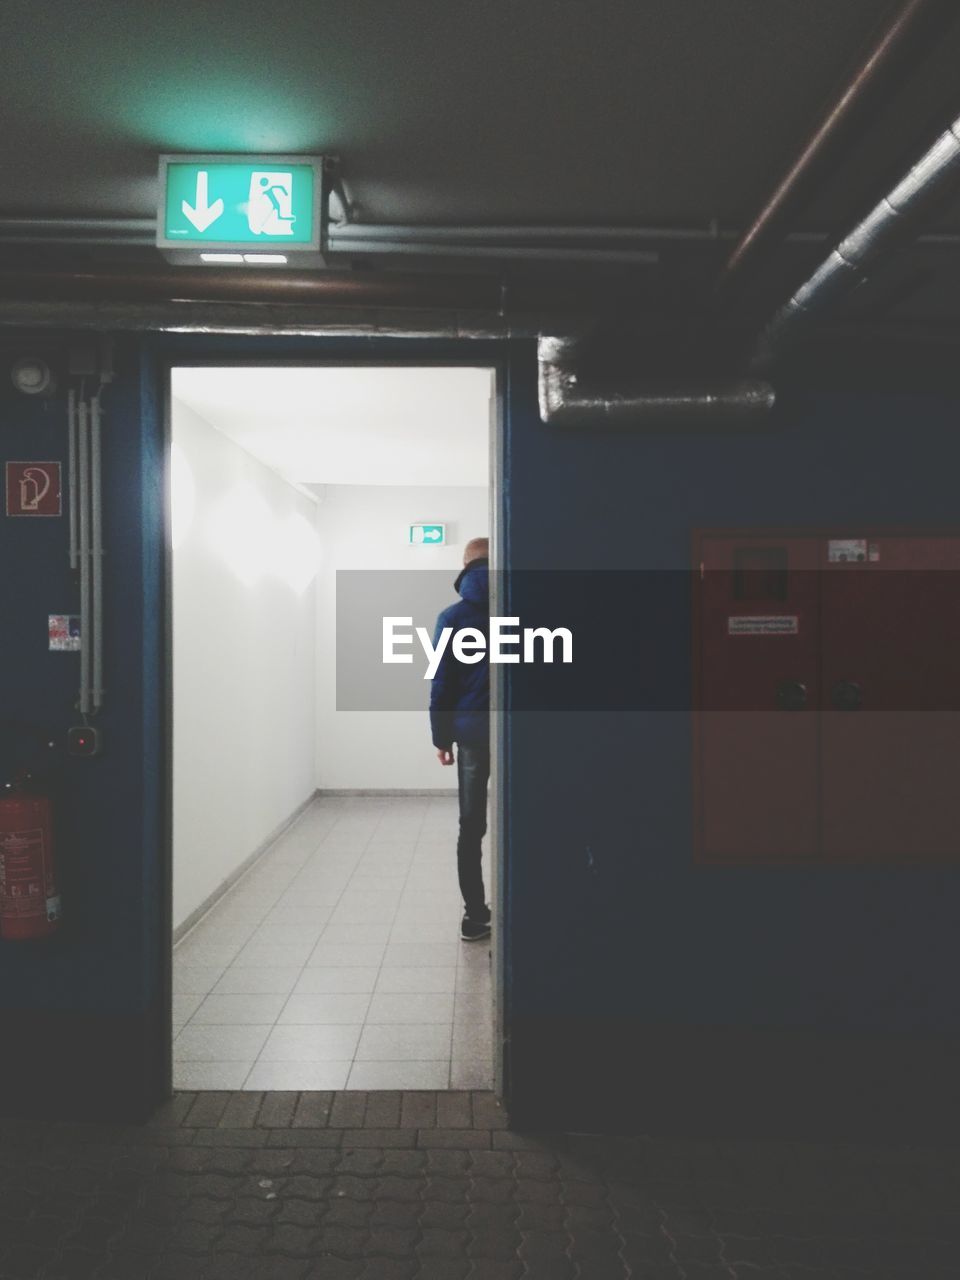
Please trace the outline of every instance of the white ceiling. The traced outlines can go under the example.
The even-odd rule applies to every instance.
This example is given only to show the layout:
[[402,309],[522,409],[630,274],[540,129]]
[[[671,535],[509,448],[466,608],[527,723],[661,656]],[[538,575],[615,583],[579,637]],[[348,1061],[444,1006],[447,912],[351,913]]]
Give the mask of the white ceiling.
[[361,367],[296,368],[180,368],[173,370],[173,395],[263,463],[294,483],[309,484],[484,486],[488,484],[490,401],[494,389],[493,371],[487,368]]

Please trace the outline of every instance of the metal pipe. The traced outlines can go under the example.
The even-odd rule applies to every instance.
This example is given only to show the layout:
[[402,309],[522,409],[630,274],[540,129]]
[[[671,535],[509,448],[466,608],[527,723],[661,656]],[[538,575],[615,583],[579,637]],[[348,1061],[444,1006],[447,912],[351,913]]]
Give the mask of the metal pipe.
[[32,233],[0,233],[0,246],[27,245],[53,247],[73,247],[78,246],[116,248],[122,247],[133,248],[148,247],[153,248],[155,244],[155,236],[139,236],[119,237],[113,234],[89,235],[61,234],[55,235],[39,235]]
[[91,636],[90,632],[91,598],[90,513],[89,492],[89,455],[88,410],[86,402],[81,395],[78,406],[79,529],[80,593],[81,634],[80,639],[80,670],[81,674],[79,708],[82,715],[90,714],[91,706]]
[[725,299],[743,282],[772,240],[782,235],[786,225],[813,190],[843,148],[881,102],[888,100],[896,82],[910,64],[957,16],[956,0],[907,0],[881,32],[821,120],[729,256],[715,285],[715,297]]
[[99,710],[103,699],[103,656],[102,633],[103,601],[102,479],[101,454],[101,412],[100,391],[91,400],[90,445],[91,566],[92,588],[92,702],[94,711]]
[[693,382],[674,386],[658,386],[653,383],[598,387],[583,386],[575,364],[576,346],[567,340],[544,336],[538,345],[540,413],[545,424],[563,427],[628,427],[657,431],[688,427],[705,429],[762,422],[769,415],[775,400],[773,388],[762,380],[742,380],[699,385]]
[[[606,250],[574,245],[534,246],[463,243],[434,242],[426,239],[408,241],[389,239],[338,236],[330,239],[328,251],[331,255],[338,254],[358,256],[380,253],[422,257],[451,257],[467,260],[494,257],[524,261],[553,260],[601,260],[650,264],[660,260],[655,250]],[[60,236],[56,238],[26,234],[2,234],[0,240],[1,245],[44,245],[62,247],[153,247],[154,239],[119,239],[114,236]]]
[[[329,223],[328,234],[332,245],[341,240],[443,243],[478,243],[482,245],[572,242],[588,247],[600,241],[674,241],[715,242],[736,239],[739,233],[715,224],[705,227],[619,226],[532,224],[507,225],[409,224],[354,223],[345,221]],[[152,218],[25,218],[0,216],[0,241],[7,243],[143,244],[154,245],[156,241],[156,220]]]
[[[707,244],[736,241],[742,232],[713,222],[706,226],[583,226],[563,224],[476,225],[440,224],[399,224],[332,222],[328,228],[331,247],[342,240],[445,244],[453,243],[489,245],[534,243],[543,246],[561,242],[588,248],[600,242],[631,243],[646,242],[673,242]],[[0,243],[8,244],[154,246],[156,242],[155,218],[59,218],[25,219],[0,216]],[[788,240],[819,240],[828,238],[826,231],[797,231],[787,236]]]
[[0,219],[0,231],[46,231],[77,235],[83,235],[86,231],[94,234],[123,233],[138,233],[155,238],[156,220],[151,217],[27,217],[5,216]]
[[788,340],[803,330],[807,322],[841,300],[867,279],[873,266],[909,240],[916,228],[942,200],[955,192],[960,181],[960,121],[959,117],[935,142],[894,189],[847,235],[780,309],[762,332],[754,349],[753,368],[764,369]]
[[76,392],[71,387],[68,391],[67,405],[68,427],[68,513],[69,535],[69,558],[71,571],[77,568],[77,440],[76,413]]
[[[455,243],[479,242],[492,244],[522,241],[582,241],[580,247],[589,248],[598,241],[713,244],[739,240],[743,232],[713,224],[707,227],[638,226],[633,227],[532,225],[506,226],[450,226],[371,224],[340,224],[330,240],[389,241]],[[786,233],[782,239],[789,244],[819,243],[831,239],[826,230],[798,229]],[[928,233],[918,239],[921,243],[955,245],[960,243],[960,234],[953,232]]]
[[334,243],[342,240],[424,243],[479,243],[483,245],[512,244],[527,242],[573,241],[589,247],[599,241],[679,240],[710,241],[732,238],[736,233],[722,230],[718,227],[700,228],[549,225],[459,225],[342,223],[330,226],[330,242]]
[[[684,243],[706,245],[740,241],[745,232],[712,224],[706,227],[533,225],[444,225],[331,223],[329,230],[330,247],[339,252],[343,241],[367,245],[376,241],[403,245],[403,252],[414,254],[416,245],[463,244],[465,257],[471,257],[468,246],[492,247],[531,244],[545,249],[554,245],[589,249],[607,241],[618,245]],[[155,245],[156,224],[154,219],[64,218],[25,219],[0,217],[0,244],[73,245],[130,247]],[[824,230],[800,229],[783,234],[785,243],[815,243],[829,240],[829,234]],[[921,243],[956,245],[960,240],[956,233],[932,233],[919,239]],[[351,245],[351,252],[361,252]]]
[[546,246],[486,245],[387,240],[357,240],[339,237],[333,242],[336,253],[371,256],[380,255],[402,255],[406,256],[535,261],[580,261],[594,263],[613,263],[625,265],[656,265],[661,255],[651,250],[600,249],[571,246]]

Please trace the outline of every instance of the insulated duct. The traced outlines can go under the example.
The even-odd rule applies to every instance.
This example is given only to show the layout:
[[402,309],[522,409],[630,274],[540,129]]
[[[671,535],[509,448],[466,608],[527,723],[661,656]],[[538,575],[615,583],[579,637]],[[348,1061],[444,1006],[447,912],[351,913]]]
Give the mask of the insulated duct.
[[826,174],[841,163],[844,152],[869,125],[879,105],[884,104],[914,70],[918,62],[957,20],[957,7],[953,0],[903,0],[879,31],[839,91],[750,226],[739,237],[715,286],[715,304],[728,301],[755,277],[771,245],[785,238],[791,221],[813,195]]
[[693,384],[663,389],[650,386],[591,389],[580,385],[575,345],[556,338],[540,339],[539,389],[542,420],[557,425],[623,424],[638,427],[668,428],[684,423],[707,426],[762,418],[773,407],[775,395],[764,375],[788,342],[800,336],[811,321],[842,300],[867,279],[874,266],[917,236],[918,229],[945,197],[953,193],[960,177],[960,117],[935,142],[909,172],[836,247],[811,276],[776,313],[756,340],[750,365],[752,379],[699,387]]
[[666,430],[686,426],[702,428],[729,426],[734,422],[744,425],[764,420],[774,405],[775,395],[771,385],[761,380],[741,380],[719,381],[699,386],[694,382],[676,386],[641,385],[597,388],[581,385],[581,376],[574,364],[578,346],[569,340],[553,337],[542,337],[538,344],[540,409],[542,421],[549,425],[568,427],[620,426],[652,430]]
[[960,175],[960,121],[959,117],[938,139],[906,176],[836,247],[808,279],[778,311],[760,335],[754,353],[752,368],[759,370],[766,368],[787,342],[802,333],[808,322],[846,297],[869,277],[872,268],[883,258],[913,239],[917,228],[945,196],[954,192]]

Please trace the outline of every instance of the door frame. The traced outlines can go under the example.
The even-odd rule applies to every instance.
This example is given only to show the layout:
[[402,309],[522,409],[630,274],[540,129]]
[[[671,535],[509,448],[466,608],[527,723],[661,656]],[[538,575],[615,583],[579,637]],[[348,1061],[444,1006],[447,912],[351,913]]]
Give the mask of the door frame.
[[[156,350],[162,455],[162,570],[163,774],[162,801],[159,1037],[161,1049],[160,1086],[163,1100],[173,1096],[173,707],[173,555],[171,517],[172,370],[185,367],[340,368],[404,367],[489,369],[493,373],[489,434],[489,475],[488,494],[491,549],[490,612],[496,615],[505,601],[503,572],[509,561],[509,519],[504,507],[508,487],[505,482],[507,413],[508,355],[505,344],[458,340],[451,344],[422,339],[404,339],[402,356],[394,345],[366,340],[310,338],[279,334],[253,337],[245,335],[179,335],[172,341],[162,341]],[[509,883],[506,808],[507,675],[498,665],[491,665],[491,753],[489,849],[491,853],[493,994],[492,1008],[494,1093],[508,1107],[510,1092],[508,1021]],[[264,345],[296,348],[297,354],[263,354]]]

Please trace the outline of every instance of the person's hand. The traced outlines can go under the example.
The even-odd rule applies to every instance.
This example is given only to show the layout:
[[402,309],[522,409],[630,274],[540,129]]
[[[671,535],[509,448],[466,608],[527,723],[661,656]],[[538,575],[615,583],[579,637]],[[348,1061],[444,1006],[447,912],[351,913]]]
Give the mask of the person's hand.
[[449,766],[454,764],[454,754],[451,748],[442,748],[437,750],[437,756],[441,764],[445,766]]

